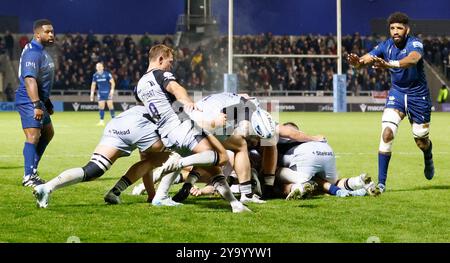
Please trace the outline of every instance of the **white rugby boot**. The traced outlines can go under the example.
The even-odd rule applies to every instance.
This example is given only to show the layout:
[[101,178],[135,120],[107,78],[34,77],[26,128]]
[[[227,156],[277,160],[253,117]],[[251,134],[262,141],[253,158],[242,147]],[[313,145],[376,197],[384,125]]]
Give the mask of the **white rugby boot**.
[[37,207],[40,208],[47,208],[51,192],[48,190],[45,184],[40,184],[42,185],[37,185],[34,189],[33,193],[36,199]]

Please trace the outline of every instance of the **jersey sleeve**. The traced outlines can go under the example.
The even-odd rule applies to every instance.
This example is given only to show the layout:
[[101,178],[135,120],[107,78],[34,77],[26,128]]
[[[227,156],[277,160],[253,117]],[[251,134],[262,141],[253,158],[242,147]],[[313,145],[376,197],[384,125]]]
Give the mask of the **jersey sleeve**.
[[96,74],[93,74],[92,79],[92,83],[96,83],[97,82],[96,79]]
[[109,79],[108,80],[109,82],[112,78],[113,79],[112,75],[109,71],[108,74],[107,74]]
[[417,39],[413,39],[415,40],[408,42],[407,47],[408,53],[415,51],[419,53],[423,56],[424,54],[423,47],[423,43]]
[[27,51],[29,52],[24,52],[23,56],[21,58],[20,70],[19,75],[23,78],[28,77],[32,77],[36,79],[38,78],[38,76],[40,69],[40,53],[33,51]]
[[385,48],[386,42],[382,42],[380,43],[373,48],[369,53],[371,56],[384,57],[384,53],[383,51]]
[[176,79],[174,75],[170,72],[166,72],[159,70],[158,70],[153,73],[158,84],[165,90],[170,81],[176,81]]

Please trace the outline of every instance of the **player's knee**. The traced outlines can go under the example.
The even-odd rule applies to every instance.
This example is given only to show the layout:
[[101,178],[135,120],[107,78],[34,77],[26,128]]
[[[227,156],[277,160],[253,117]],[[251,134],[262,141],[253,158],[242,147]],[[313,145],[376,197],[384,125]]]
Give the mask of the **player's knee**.
[[27,133],[26,134],[26,141],[29,143],[37,145],[40,139],[41,135],[40,131],[35,132]]
[[387,109],[383,112],[382,121],[382,132],[380,140],[379,151],[384,152],[390,152],[392,151],[392,147],[393,139],[394,139],[397,132],[398,126],[401,120],[401,118],[397,112],[395,110],[391,109]]
[[382,136],[383,142],[387,143],[392,141],[394,138],[394,134],[391,128],[389,127],[385,127],[383,131]]
[[394,131],[392,131],[392,127],[384,127],[383,130],[382,135],[380,140],[379,149],[380,152],[390,152],[392,151],[392,147],[394,136]]
[[412,126],[412,131],[414,138],[419,139],[421,139],[428,138],[429,132],[429,125],[428,123],[424,124],[419,124],[413,123]]
[[110,160],[107,158],[99,154],[93,154],[90,161],[82,168],[84,172],[84,176],[83,181],[91,181],[101,176],[110,168],[112,164]]

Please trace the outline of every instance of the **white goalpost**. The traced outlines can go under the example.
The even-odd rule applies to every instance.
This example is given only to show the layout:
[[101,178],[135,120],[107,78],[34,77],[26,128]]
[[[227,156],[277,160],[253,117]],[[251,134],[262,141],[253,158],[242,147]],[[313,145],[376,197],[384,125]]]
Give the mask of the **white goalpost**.
[[228,0],[229,5],[228,14],[228,72],[224,76],[224,92],[237,92],[237,75],[233,73],[233,58],[251,58],[249,57],[258,58],[331,58],[336,59],[337,67],[337,74],[334,74],[333,79],[333,104],[334,112],[347,112],[346,99],[346,76],[342,72],[342,45],[341,41],[342,37],[341,32],[341,0],[336,0],[337,18],[336,38],[337,42],[337,55],[322,55],[300,54],[234,54],[233,49],[233,18],[234,8],[233,4],[234,0]]

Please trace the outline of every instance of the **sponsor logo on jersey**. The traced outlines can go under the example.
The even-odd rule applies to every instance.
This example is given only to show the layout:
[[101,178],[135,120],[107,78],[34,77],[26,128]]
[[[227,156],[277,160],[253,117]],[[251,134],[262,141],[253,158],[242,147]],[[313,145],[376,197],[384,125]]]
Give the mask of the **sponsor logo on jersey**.
[[313,154],[320,156],[333,156],[333,152],[323,151],[314,151]]
[[171,80],[175,80],[176,78],[174,76],[171,72],[164,72],[163,75],[165,79]]
[[35,62],[31,62],[27,61],[25,64],[25,67],[29,67],[36,68],[36,66]]
[[413,47],[418,48],[424,49],[423,48],[423,44],[422,43],[418,41],[413,41],[415,42],[412,42]]
[[119,130],[113,129],[108,131],[110,132],[108,133],[112,133],[118,135],[126,135],[130,134],[130,130],[129,129],[125,130]]

